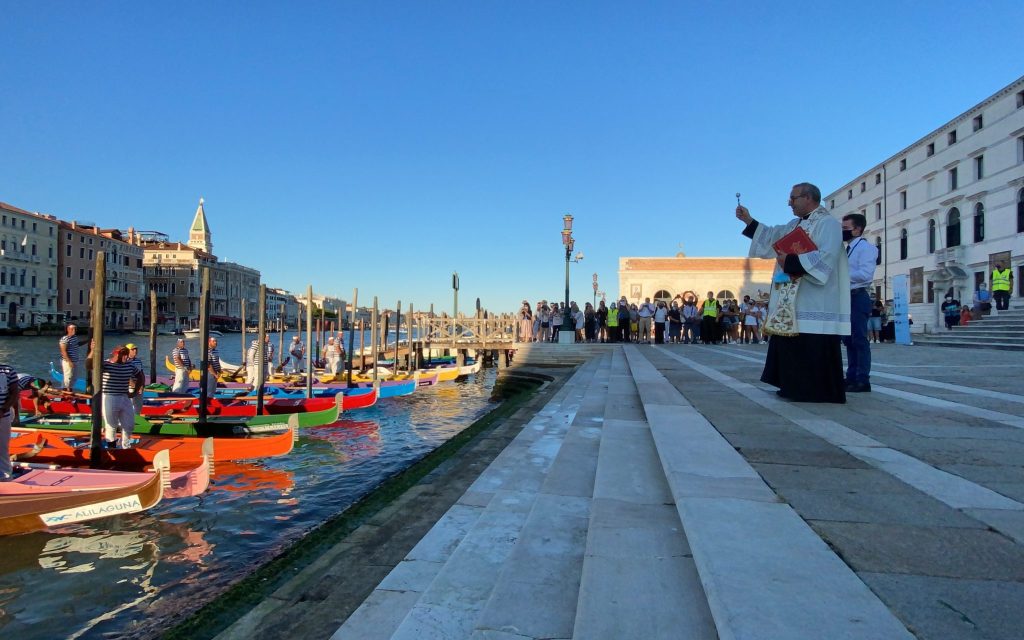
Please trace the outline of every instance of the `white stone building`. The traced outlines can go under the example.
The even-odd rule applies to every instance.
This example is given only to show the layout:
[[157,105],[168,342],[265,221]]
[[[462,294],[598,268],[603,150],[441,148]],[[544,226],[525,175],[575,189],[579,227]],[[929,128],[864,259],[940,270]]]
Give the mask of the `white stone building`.
[[30,212],[8,204],[0,202],[0,328],[21,328],[46,323],[58,322],[62,319],[57,306],[57,220],[53,216]]
[[910,312],[915,319],[914,332],[930,331],[943,325],[939,305],[948,290],[968,306],[978,283],[990,281],[992,268],[998,259],[1011,266],[1014,277],[1013,297],[1024,295],[1024,76],[824,197],[824,202],[838,219],[849,213],[864,213],[868,225],[864,236],[881,249],[875,276],[876,296],[891,299],[892,277],[907,274],[910,284]]

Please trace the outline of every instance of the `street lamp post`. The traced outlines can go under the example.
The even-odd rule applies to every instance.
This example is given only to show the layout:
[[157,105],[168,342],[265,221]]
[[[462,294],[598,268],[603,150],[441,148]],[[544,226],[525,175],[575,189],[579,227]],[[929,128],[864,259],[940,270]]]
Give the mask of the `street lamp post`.
[[575,324],[570,311],[569,284],[569,262],[581,262],[583,258],[582,252],[577,253],[574,260],[572,253],[574,246],[574,240],[572,233],[573,216],[567,213],[563,218],[562,241],[565,248],[565,302],[563,310],[563,316],[558,343],[573,343],[575,339]]
[[593,280],[592,284],[593,290],[593,302],[592,306],[596,309],[596,300],[598,292],[599,285],[598,284],[598,274],[594,272],[593,276]]

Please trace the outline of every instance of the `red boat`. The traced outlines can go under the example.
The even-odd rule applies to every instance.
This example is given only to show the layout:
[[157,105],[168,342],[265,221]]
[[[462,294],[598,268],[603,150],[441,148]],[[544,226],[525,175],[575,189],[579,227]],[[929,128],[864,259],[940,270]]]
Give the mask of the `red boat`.
[[[264,400],[263,415],[279,415],[295,413],[308,413],[326,410],[335,407],[335,398],[286,398],[280,399],[268,398]],[[165,401],[148,399],[142,406],[141,416],[198,416],[198,399],[170,399]],[[240,417],[252,417],[256,415],[257,401],[250,399],[240,399],[225,401],[210,398],[207,405],[209,416]],[[91,414],[91,404],[89,400],[80,398],[68,398],[66,399],[55,399],[50,402],[49,413],[57,415]],[[23,390],[20,400],[22,412],[29,414],[35,411],[33,399]],[[354,395],[353,402],[363,397]],[[345,408],[358,408],[358,406],[348,406]],[[346,398],[346,405],[350,404]]]
[[[90,436],[81,432],[46,430],[26,431],[14,428],[10,444],[10,453],[17,461],[38,462],[71,466],[90,466]],[[105,468],[137,470],[152,464],[158,451],[169,450],[176,465],[195,465],[204,459],[203,438],[187,436],[160,436],[144,435],[133,438],[133,447],[129,449],[103,449],[100,465]],[[213,461],[242,460],[285,455],[291,451],[297,438],[297,415],[289,418],[290,431],[266,435],[216,438]]]

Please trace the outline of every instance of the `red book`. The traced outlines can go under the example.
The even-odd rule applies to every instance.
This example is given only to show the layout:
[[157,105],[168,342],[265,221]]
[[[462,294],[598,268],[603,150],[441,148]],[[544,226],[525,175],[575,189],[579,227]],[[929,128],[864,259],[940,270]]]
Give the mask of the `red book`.
[[802,227],[797,226],[789,233],[772,245],[777,251],[788,254],[804,254],[815,250],[818,248],[806,232]]

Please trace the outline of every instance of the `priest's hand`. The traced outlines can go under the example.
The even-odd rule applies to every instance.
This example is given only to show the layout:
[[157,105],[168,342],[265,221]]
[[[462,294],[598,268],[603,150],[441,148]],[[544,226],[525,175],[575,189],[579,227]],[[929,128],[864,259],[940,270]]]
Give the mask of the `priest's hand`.
[[776,250],[777,258],[777,262],[780,268],[785,272],[785,268],[786,260],[788,254],[784,252]]
[[735,212],[736,217],[740,220],[745,224],[750,224],[753,219],[749,212],[747,208],[741,205],[737,205]]

